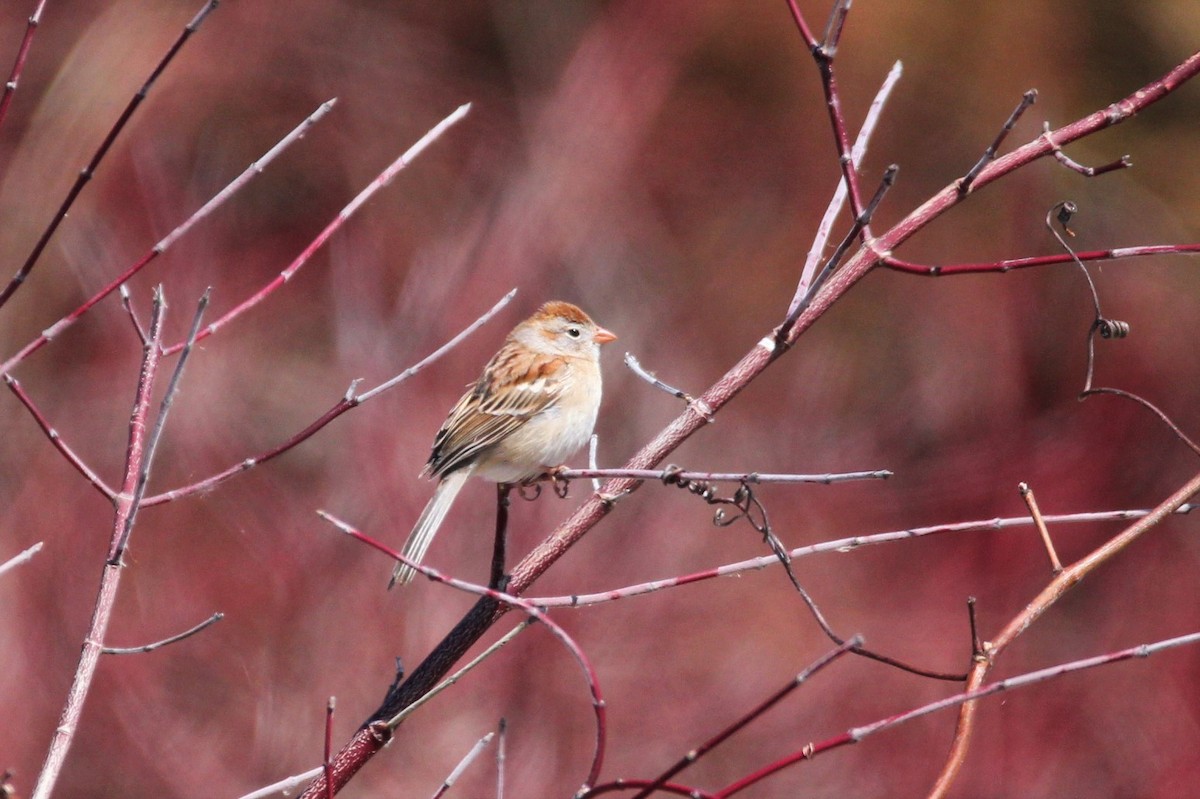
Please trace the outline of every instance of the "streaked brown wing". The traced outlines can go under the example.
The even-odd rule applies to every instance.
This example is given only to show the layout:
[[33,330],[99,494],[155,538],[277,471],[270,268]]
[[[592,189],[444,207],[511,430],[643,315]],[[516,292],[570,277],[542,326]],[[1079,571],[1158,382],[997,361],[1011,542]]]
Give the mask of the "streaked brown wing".
[[510,340],[487,365],[478,382],[457,402],[436,437],[425,472],[440,478],[473,461],[479,454],[506,437],[533,416],[551,406],[562,394],[562,384],[555,376],[562,364],[559,358],[529,352]]

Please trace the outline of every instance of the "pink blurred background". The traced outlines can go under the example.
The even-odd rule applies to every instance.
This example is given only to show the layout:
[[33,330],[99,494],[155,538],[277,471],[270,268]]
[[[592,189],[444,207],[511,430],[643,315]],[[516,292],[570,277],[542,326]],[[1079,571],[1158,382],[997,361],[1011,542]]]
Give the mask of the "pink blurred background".
[[[379,702],[398,656],[414,667],[470,604],[469,598],[421,580],[402,595],[383,591],[392,564],[319,522],[322,507],[398,546],[432,488],[416,477],[443,415],[512,325],[547,298],[576,301],[621,337],[606,353],[599,460],[617,467],[681,409],[620,364],[626,351],[669,382],[699,394],[781,319],[838,171],[816,74],[782,2],[373,2],[222,3],[158,83],[20,292],[0,313],[0,358],[5,358],[121,271],[326,99],[338,97],[334,112],[250,186],[130,285],[144,319],[152,285],[166,285],[171,341],[183,335],[198,294],[212,284],[214,319],[277,274],[381,168],[463,101],[473,112],[375,198],[282,291],[202,345],[191,362],[152,477],[152,492],[191,482],[277,444],[332,405],[355,377],[372,386],[421,358],[516,286],[521,293],[499,318],[431,369],[341,419],[292,452],[203,496],[142,512],[107,644],[146,644],[223,610],[227,618],[198,637],[147,655],[103,659],[57,796],[236,796],[319,762],[325,699],[338,696],[335,741],[344,741]],[[890,468],[890,481],[760,490],[777,534],[790,546],[905,527],[1023,514],[1016,483],[1031,482],[1046,513],[1151,507],[1196,471],[1196,459],[1144,410],[1107,396],[1079,403],[1091,298],[1076,267],[934,279],[873,273],[671,461],[697,469],[814,472]],[[890,162],[902,169],[875,222],[881,230],[971,167],[1027,88],[1041,92],[1007,147],[1118,100],[1185,58],[1200,39],[1200,6],[1171,0],[1027,3],[856,4],[837,61],[851,127],[896,59],[906,68],[863,168],[869,188]],[[605,779],[651,777],[782,684],[829,647],[777,568],[555,616],[593,657],[611,716]],[[1200,650],[1186,648],[989,699],[955,796],[1191,797],[1200,781]],[[52,448],[14,397],[0,397],[0,561],[41,539],[46,550],[0,580],[0,768],[13,768],[22,796],[31,789],[66,693],[98,585],[112,509]],[[970,198],[897,254],[940,265],[1056,252],[1042,218],[1059,199],[1078,202],[1080,249],[1200,240],[1200,85],[1193,83],[1134,120],[1068,149],[1079,162],[1101,165],[1128,152],[1136,168],[1087,180],[1046,159]],[[200,3],[50,0],[0,143],[0,275],[14,272],[111,123]],[[981,634],[994,635],[1050,578],[1035,532],[1024,529],[926,539],[797,561],[797,574],[839,631],[895,656],[951,672],[969,665],[965,597],[978,596]],[[536,628],[413,718],[342,796],[429,796],[467,749],[503,716],[509,721],[506,797],[568,797],[586,774],[593,732],[586,687],[568,653]],[[997,664],[997,678],[1200,629],[1196,520],[1187,516],[1164,523],[1054,607]],[[1195,437],[1200,433],[1196,259],[1163,257],[1093,267],[1106,314],[1132,323],[1132,338],[1100,345],[1097,381],[1146,395]],[[537,586],[538,594],[597,591],[764,554],[749,526],[713,527],[710,508],[676,490],[650,484],[622,504]],[[110,483],[118,483],[140,350],[115,297],[15,371],[61,433]],[[713,790],[803,745],[951,693],[954,687],[847,658],[679,778]],[[954,715],[941,713],[790,769],[744,794],[756,797],[918,796],[933,783],[953,731]],[[483,581],[490,551],[492,489],[479,483],[466,491],[430,554],[430,564]],[[567,499],[515,504],[512,556],[526,552],[579,502],[583,484]],[[1078,559],[1121,528],[1110,523],[1054,529],[1063,560]],[[0,5],[0,66],[7,74],[34,0]],[[493,796],[494,767],[475,763],[450,796]],[[802,2],[814,28],[824,26],[825,4]]]

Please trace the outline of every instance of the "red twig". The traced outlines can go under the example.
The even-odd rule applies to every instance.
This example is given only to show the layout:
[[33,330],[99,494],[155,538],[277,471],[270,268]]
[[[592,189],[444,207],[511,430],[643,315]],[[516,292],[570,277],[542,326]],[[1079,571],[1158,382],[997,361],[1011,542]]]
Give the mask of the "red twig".
[[46,4],[46,0],[40,0],[33,13],[29,18],[25,33],[19,46],[13,69],[0,97],[0,127],[2,125],[19,83],[32,42]]
[[[834,223],[845,204],[846,196],[846,182],[840,179],[818,227],[816,235],[807,255],[803,269],[786,318],[793,318],[801,304],[809,295],[819,266],[822,261],[828,239]],[[861,162],[882,113],[883,109],[902,73],[901,62],[895,62],[872,102],[852,149],[851,156],[856,169]]]
[[[821,79],[827,109],[852,215],[856,219],[863,216],[864,206],[859,185],[857,172],[852,155],[833,63],[851,0],[835,0],[825,35],[825,41],[818,44],[812,42],[806,26],[801,22],[802,16],[792,0],[788,0],[791,11],[816,63]],[[869,225],[864,227],[864,235],[870,236]]]
[[214,475],[191,484],[146,498],[142,505],[153,506],[209,490],[243,472],[283,454],[306,440],[344,413],[360,405],[382,392],[410,378],[442,357],[488,321],[513,299],[517,293],[515,288],[466,328],[426,357],[379,386],[361,394],[356,394],[357,380],[352,384],[344,396],[308,426],[277,446],[259,455],[248,458]]
[[[881,261],[882,265],[895,270],[925,276],[935,277],[958,274],[973,274],[991,272],[1006,272],[1016,269],[1071,263],[1075,260],[1067,253],[1027,257],[997,261],[940,265],[917,264],[890,256]],[[1133,257],[1186,254],[1200,254],[1200,242],[1191,244],[1151,245],[1077,252],[1074,256],[1082,261],[1115,260]]]
[[9,283],[0,293],[0,308],[23,283],[78,196],[93,176],[100,163],[137,109],[148,94],[153,85],[177,54],[184,44],[195,32],[204,19],[217,5],[217,0],[207,0],[202,8],[184,28],[180,35],[132,98],[89,162],[80,173],[63,202],[22,266]]
[[332,107],[335,101],[331,100],[322,105],[260,158],[254,162],[217,194],[172,231],[140,259],[77,308],[57,321],[36,338],[0,365],[0,374],[6,374],[27,357],[48,343],[74,323],[100,301],[116,290],[152,261],[167,250],[172,244],[244,186],[288,147],[303,137],[310,127],[322,118]]
[[[130,504],[130,510],[124,521],[124,532],[110,549],[109,562],[120,564],[144,496],[155,452],[159,443],[187,361],[195,343],[196,336],[211,293],[207,290],[198,304],[186,343],[169,380],[152,430],[146,441],[145,455],[141,460],[140,468]],[[153,346],[160,347],[161,337],[159,342],[152,342]],[[157,292],[161,296],[161,286]],[[127,491],[123,487],[122,496]]]
[[[1052,140],[1060,147],[1128,120],[1140,111],[1162,99],[1200,72],[1200,51],[1193,54],[1161,77],[1140,88],[1123,99],[1052,132]],[[954,183],[944,188],[911,213],[878,240],[877,247],[885,256],[947,210],[964,199]],[[1036,139],[993,161],[981,170],[973,184],[974,192],[1030,163],[1051,154],[1054,146],[1045,135],[1039,135]],[[855,270],[849,268],[843,271],[854,275]],[[875,260],[873,252],[868,260]],[[849,266],[855,265],[856,257]]]
[[435,569],[409,561],[396,551],[368,536],[356,528],[323,511],[317,511],[319,515],[343,532],[419,572],[434,581],[499,603],[505,606],[521,610],[537,621],[544,623],[547,627],[572,654],[581,668],[590,691],[596,724],[596,738],[593,759],[587,778],[580,792],[586,792],[598,779],[606,746],[606,716],[605,703],[601,694],[597,675],[584,651],[558,623],[552,620],[545,611],[528,601],[511,594],[451,577]]
[[153,386],[156,378],[161,354],[162,323],[166,305],[159,290],[155,298],[150,327],[150,339],[143,349],[142,365],[132,414],[122,489],[113,502],[116,508],[109,555],[106,560],[89,630],[84,642],[73,682],[31,799],[49,799],[73,740],[82,711],[103,647],[103,640],[111,617],[122,568],[120,557],[128,537],[127,522],[131,521],[136,511],[136,489],[146,456],[147,424]]
[[635,795],[632,799],[646,799],[658,788],[666,783],[677,774],[701,758],[777,704],[802,685],[818,672],[855,648],[863,644],[862,636],[856,635],[844,643],[819,658],[795,676],[785,685],[734,722],[695,749],[690,751],[649,785]]
[[[749,559],[678,576],[651,581],[595,593],[529,597],[528,601],[539,607],[581,607],[648,594],[661,590],[780,565],[780,559],[772,554]],[[848,553],[861,547],[874,546],[940,534],[983,532],[992,532],[1033,525],[1034,521],[1030,516],[997,518],[931,526],[837,539],[792,549],[787,554],[791,560],[819,554]],[[1147,509],[1133,509],[1116,511],[1042,516],[1044,521],[1055,524],[1125,521],[1144,517],[1154,511]],[[1183,504],[1174,512],[1186,515],[1196,509],[1195,505]]]
[[6,384],[26,408],[52,444],[78,472],[109,501],[113,501],[116,492],[104,482],[102,478],[84,462],[62,438],[58,431],[53,427],[17,380],[7,373],[2,376]]
[[[291,278],[359,208],[379,190],[387,185],[423,151],[469,112],[471,105],[467,103],[459,107],[435,126],[383,171],[347,205],[336,216],[297,257],[273,280],[257,292],[207,326],[201,331],[197,340],[203,340],[264,300]],[[166,347],[167,354],[171,354],[183,347],[182,342]]]
[[1009,690],[1025,687],[1075,672],[1136,658],[1142,658],[1169,649],[1200,642],[1200,633],[1193,633],[1099,656],[1073,661],[1006,679],[963,692],[863,726],[854,728],[818,743],[811,743],[791,754],[715,792],[714,799],[726,799],[782,769],[840,747],[858,743],[870,736],[923,716]]

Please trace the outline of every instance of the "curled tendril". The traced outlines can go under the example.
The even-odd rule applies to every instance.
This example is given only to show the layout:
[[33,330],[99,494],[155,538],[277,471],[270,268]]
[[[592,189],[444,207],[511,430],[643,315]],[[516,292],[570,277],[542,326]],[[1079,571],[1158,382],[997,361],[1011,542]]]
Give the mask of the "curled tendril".
[[517,490],[518,494],[524,501],[535,501],[540,495],[542,490],[542,486],[540,482],[524,482],[517,485]]
[[676,465],[668,465],[663,471],[662,480],[665,485],[674,485],[700,498],[710,505],[721,506],[714,512],[713,523],[719,527],[728,527],[743,519],[762,535],[776,556],[785,564],[789,562],[786,550],[772,532],[766,508],[758,498],[747,481],[742,481],[731,496],[721,496],[713,483],[700,480],[692,480],[682,477],[683,469]]
[[1094,321],[1094,327],[1103,339],[1119,339],[1127,337],[1130,332],[1130,324],[1121,320],[1099,318]]

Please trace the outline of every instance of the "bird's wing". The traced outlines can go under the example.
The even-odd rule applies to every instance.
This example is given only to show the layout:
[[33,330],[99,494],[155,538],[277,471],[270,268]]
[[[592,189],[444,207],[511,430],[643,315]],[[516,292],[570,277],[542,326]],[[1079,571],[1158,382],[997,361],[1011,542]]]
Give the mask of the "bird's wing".
[[512,433],[532,417],[552,406],[561,397],[564,387],[562,376],[564,361],[561,357],[532,353],[517,347],[505,346],[489,363],[478,381],[455,405],[436,436],[426,470],[431,475],[440,477],[450,473],[473,461],[483,452]]

